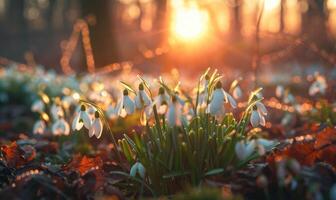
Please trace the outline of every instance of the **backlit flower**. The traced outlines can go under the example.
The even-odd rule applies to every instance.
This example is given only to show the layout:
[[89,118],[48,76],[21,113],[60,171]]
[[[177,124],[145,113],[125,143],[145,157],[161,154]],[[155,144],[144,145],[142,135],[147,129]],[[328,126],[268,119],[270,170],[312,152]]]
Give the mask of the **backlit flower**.
[[31,110],[34,112],[43,112],[45,107],[45,105],[42,100],[38,100],[34,101],[34,102],[31,107]]
[[179,126],[181,125],[181,107],[177,101],[177,100],[176,96],[172,96],[172,100],[170,102],[168,106],[167,119],[167,123],[170,127]]
[[276,88],[275,92],[276,96],[276,97],[281,98],[284,94],[285,90],[283,86],[281,85],[277,85]]
[[55,135],[69,135],[70,131],[70,127],[68,123],[61,117],[60,118],[56,120],[54,124],[53,124],[51,129],[54,136]]
[[50,109],[50,111],[51,115],[54,120],[57,119],[58,119],[59,116],[63,116],[62,117],[64,116],[64,112],[61,106],[57,103],[53,103]]
[[129,115],[134,113],[135,111],[135,104],[133,100],[129,97],[129,93],[127,89],[126,88],[123,92],[123,97],[118,103],[115,109],[115,115],[123,117],[126,117],[126,115]]
[[89,115],[86,111],[86,109],[85,105],[81,105],[80,110],[76,115],[72,123],[72,130],[77,130],[77,131],[81,130],[84,125],[86,127],[84,128],[90,129],[91,125],[91,120]]
[[33,127],[33,133],[36,134],[43,134],[45,132],[46,128],[46,124],[43,120],[40,120],[36,121]]
[[253,141],[244,142],[243,140],[238,142],[237,142],[235,146],[235,150],[236,156],[237,156],[239,160],[244,160],[248,158],[248,157],[252,155],[252,154],[255,150],[256,145],[255,141],[251,140]]
[[235,99],[240,99],[242,96],[242,91],[239,85],[238,85],[233,89],[232,94]]
[[210,77],[207,75],[206,74],[204,83],[203,88],[199,95],[199,103],[200,107],[205,107],[207,103],[208,97],[208,89],[209,81]]
[[95,113],[95,119],[94,119],[90,129],[89,130],[89,137],[96,136],[96,137],[98,140],[101,136],[103,129],[103,125],[98,112],[97,110]]
[[215,89],[213,92],[211,101],[210,102],[208,109],[208,111],[211,115],[220,116],[224,114],[225,114],[225,112],[224,103],[225,103],[229,102],[232,107],[234,108],[238,107],[237,106],[236,102],[231,95],[224,91],[224,90],[220,81],[218,81]]
[[144,90],[144,87],[142,83],[139,86],[139,90],[136,96],[134,101],[137,109],[141,109],[148,106],[152,104],[151,100],[148,95]]
[[169,99],[169,95],[167,95],[164,88],[162,87],[159,88],[159,93],[157,97],[155,99],[153,103],[153,104],[157,106],[158,113],[161,114],[165,114],[167,111]]
[[317,74],[315,78],[315,80],[312,84],[309,89],[309,95],[312,96],[313,96],[319,93],[323,95],[324,94],[325,94],[327,87],[327,82],[324,76],[319,75]]

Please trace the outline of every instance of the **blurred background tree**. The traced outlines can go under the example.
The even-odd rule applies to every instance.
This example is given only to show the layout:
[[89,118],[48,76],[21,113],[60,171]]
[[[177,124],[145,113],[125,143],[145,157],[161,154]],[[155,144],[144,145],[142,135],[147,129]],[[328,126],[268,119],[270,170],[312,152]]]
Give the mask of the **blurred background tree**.
[[[331,57],[335,52],[336,18],[336,0],[205,0],[201,1],[191,0],[74,0],[70,1],[62,0],[0,0],[0,56],[20,62],[37,63],[59,70],[61,55],[73,30],[73,26],[78,19],[83,19],[88,23],[93,55],[96,67],[101,67],[117,62],[130,61],[136,67],[144,71],[151,70],[167,70],[174,67],[187,69],[189,65],[200,69],[210,66],[218,66],[224,70],[229,66],[242,69],[251,67],[255,49],[255,39],[257,19],[262,10],[263,14],[260,23],[260,53],[262,58],[271,58],[272,65],[290,61],[301,62],[317,62],[332,66],[335,59]],[[71,66],[80,71],[86,71],[86,60],[83,45],[80,41],[71,57]],[[287,49],[289,53],[283,53],[279,56],[268,56]],[[326,50],[320,53],[320,49]]]

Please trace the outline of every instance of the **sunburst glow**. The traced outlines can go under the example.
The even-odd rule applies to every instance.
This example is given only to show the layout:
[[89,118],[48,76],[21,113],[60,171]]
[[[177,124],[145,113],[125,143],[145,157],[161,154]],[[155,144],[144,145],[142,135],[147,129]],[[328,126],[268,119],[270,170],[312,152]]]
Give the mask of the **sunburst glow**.
[[191,6],[189,7],[180,7],[175,10],[172,17],[171,29],[172,33],[177,39],[184,40],[193,40],[197,39],[201,37],[207,32],[208,28],[208,14],[204,11],[200,10],[197,6]]

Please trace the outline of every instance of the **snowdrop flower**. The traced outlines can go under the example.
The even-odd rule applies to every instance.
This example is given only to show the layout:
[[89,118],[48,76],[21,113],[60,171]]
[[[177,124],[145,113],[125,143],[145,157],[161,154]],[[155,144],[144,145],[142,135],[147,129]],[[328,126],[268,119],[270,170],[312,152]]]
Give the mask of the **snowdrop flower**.
[[89,115],[86,111],[86,109],[85,105],[81,105],[80,110],[76,115],[72,123],[72,130],[77,130],[77,131],[81,130],[84,125],[86,127],[84,128],[90,129],[91,125],[91,120]]
[[33,133],[36,134],[43,134],[45,132],[46,128],[46,124],[43,120],[40,120],[36,121],[33,127]]
[[145,177],[145,169],[143,165],[139,162],[137,162],[131,167],[130,172],[130,176],[134,177],[138,174],[143,180]]
[[115,109],[115,115],[121,116],[122,117],[126,117],[126,115],[129,115],[134,113],[135,111],[135,106],[136,108],[134,101],[129,97],[129,93],[127,89],[126,88],[123,92],[123,96],[117,105]]
[[169,101],[169,95],[167,95],[164,88],[162,87],[159,88],[159,93],[157,97],[155,99],[153,103],[153,104],[157,106],[158,112],[158,113],[162,115],[166,113],[167,111],[167,106],[168,108],[167,104]]
[[295,98],[291,93],[287,92],[286,93],[283,98],[284,103],[289,103],[294,104],[295,102]]
[[253,106],[253,108],[250,119],[251,124],[253,127],[257,127],[259,125],[265,126],[266,122],[265,121],[265,117],[267,114],[267,110],[265,106],[261,102],[257,102],[255,106]]
[[232,94],[235,99],[240,99],[242,96],[242,91],[239,85],[238,85],[233,89]]
[[62,117],[64,116],[64,112],[62,108],[59,104],[60,103],[55,103],[57,102],[53,103],[50,109],[50,111],[51,115],[54,120],[57,119],[58,119],[59,116],[63,116]]
[[220,81],[218,81],[215,89],[213,92],[211,101],[208,108],[208,112],[213,115],[218,116],[220,116],[224,114],[225,112],[224,103],[230,102],[231,107],[236,108],[237,106],[236,102],[231,95],[230,95],[226,92],[224,90]]
[[276,96],[276,97],[281,98],[284,94],[285,90],[283,86],[281,85],[277,85],[276,88],[275,92]]
[[97,110],[95,113],[95,119],[93,120],[91,128],[89,130],[89,137],[96,136],[97,140],[98,139],[101,137],[103,129],[103,125],[99,115],[99,113]]
[[61,117],[60,118],[56,120],[54,124],[53,123],[51,130],[52,128],[52,131],[53,135],[69,135],[70,131],[70,127],[68,123]]
[[167,123],[170,127],[179,126],[181,125],[181,109],[177,101],[177,100],[176,96],[172,96],[172,99],[169,104],[168,108],[167,117],[166,115],[167,121]]
[[45,107],[45,106],[42,100],[37,100],[32,104],[31,109],[33,112],[43,112]]
[[294,120],[294,116],[290,113],[286,113],[282,119],[281,120],[281,124],[284,126],[289,126],[292,121]]
[[327,87],[327,83],[325,77],[317,74],[315,79],[316,79],[312,84],[309,89],[309,95],[312,96],[313,96],[319,93],[321,94],[325,94]]
[[256,145],[257,151],[259,155],[264,155],[266,152],[265,148],[269,148],[275,144],[275,141],[265,139],[261,138],[257,138],[255,143]]
[[245,143],[242,139],[242,141],[237,142],[235,146],[235,152],[239,160],[244,160],[248,158],[254,152],[256,145],[256,144],[254,140]]
[[71,105],[73,105],[76,101],[72,95],[68,95],[70,96],[64,96],[62,99],[62,105],[65,109],[69,109]]
[[141,82],[141,84],[139,84],[139,90],[135,98],[135,102],[134,100],[137,109],[141,109],[148,106],[152,103],[150,98],[146,92],[144,90],[144,86]]
[[208,89],[209,79],[210,79],[209,75],[206,75],[205,78],[203,89],[199,96],[199,104],[201,107],[205,107],[207,102],[208,96]]

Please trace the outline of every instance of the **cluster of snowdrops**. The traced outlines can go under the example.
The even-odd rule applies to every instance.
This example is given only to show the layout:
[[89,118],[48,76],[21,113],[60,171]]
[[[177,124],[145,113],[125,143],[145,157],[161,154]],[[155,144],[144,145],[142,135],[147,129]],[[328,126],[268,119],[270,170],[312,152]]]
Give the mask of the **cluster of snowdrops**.
[[[53,135],[69,135],[71,131],[77,132],[86,128],[89,136],[100,138],[103,132],[110,134],[118,160],[126,159],[130,166],[129,175],[140,183],[153,193],[167,194],[177,190],[178,183],[187,182],[193,185],[198,185],[205,177],[232,171],[243,167],[250,161],[272,149],[278,142],[260,138],[258,126],[265,126],[266,122],[267,110],[262,101],[261,88],[251,92],[247,101],[244,105],[241,113],[234,113],[237,106],[237,99],[242,98],[242,91],[239,85],[239,81],[235,81],[231,84],[230,93],[225,91],[221,81],[222,77],[216,70],[211,73],[208,69],[199,79],[197,84],[192,92],[185,92],[178,83],[174,88],[170,86],[160,77],[157,81],[158,88],[154,88],[143,78],[138,76],[138,84],[134,86],[124,82],[119,81],[123,88],[120,93],[120,97],[115,101],[105,98],[108,104],[89,100],[77,93],[69,93],[70,95],[50,100],[47,95],[40,93],[40,99],[35,101],[32,106],[32,110],[40,113],[40,119],[35,124],[33,130],[34,134],[45,134],[48,128]],[[129,134],[124,134],[122,139],[116,140],[108,121],[117,118],[125,118],[134,114],[139,115],[139,123],[144,127],[139,133]],[[73,115],[70,106],[75,106]],[[106,93],[106,91],[102,87],[100,93]],[[239,116],[238,121],[235,116]]]

